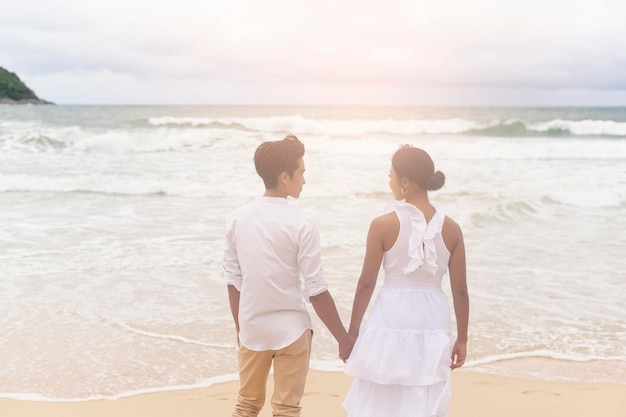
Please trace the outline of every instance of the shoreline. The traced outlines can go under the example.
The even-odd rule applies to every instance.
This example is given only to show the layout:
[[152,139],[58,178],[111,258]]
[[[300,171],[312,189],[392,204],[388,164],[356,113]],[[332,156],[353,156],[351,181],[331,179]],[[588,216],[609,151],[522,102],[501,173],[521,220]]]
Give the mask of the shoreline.
[[0,105],[38,105],[54,105],[55,103],[40,99],[36,98],[14,100],[7,97],[0,97]]
[[[467,370],[457,370],[452,373],[452,401],[449,417],[493,417],[505,415],[509,417],[525,417],[531,415],[539,417],[581,417],[590,415],[606,417],[624,417],[626,413],[626,384],[590,383],[536,380],[503,376]],[[0,410],[7,415],[25,415],[32,417],[135,417],[147,415],[151,417],[170,417],[174,415],[184,415],[189,417],[230,416],[236,396],[238,381],[217,382],[209,387],[172,390],[139,394],[122,398],[65,402],[61,401],[40,401],[0,398]],[[353,379],[341,372],[309,370],[307,385],[302,402],[302,417],[316,417],[320,415],[346,416],[346,412],[341,405]],[[268,382],[268,401],[258,417],[271,417],[269,402],[273,386],[271,376]]]
[[[596,384],[626,386],[626,381],[624,377],[626,370],[626,363],[613,363],[611,371],[607,372],[605,361],[599,361],[592,367],[589,362],[580,363],[568,361],[556,360],[545,357],[523,357],[510,361],[504,368],[498,361],[483,363],[476,367],[469,360],[460,371],[466,373],[525,380],[547,383]],[[200,379],[195,382],[160,386],[147,386],[143,388],[120,390],[115,393],[101,394],[73,397],[55,396],[47,394],[31,392],[0,392],[0,400],[11,400],[47,403],[82,403],[98,401],[115,401],[143,395],[210,389],[216,385],[237,382],[238,376],[237,372],[233,372]],[[339,360],[320,360],[312,359],[308,372],[327,374],[343,374],[344,364]]]

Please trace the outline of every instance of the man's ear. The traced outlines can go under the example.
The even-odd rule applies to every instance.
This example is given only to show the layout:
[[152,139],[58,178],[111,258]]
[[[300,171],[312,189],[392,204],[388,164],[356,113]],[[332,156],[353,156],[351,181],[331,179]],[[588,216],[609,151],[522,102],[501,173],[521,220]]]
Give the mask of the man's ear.
[[280,183],[284,185],[285,184],[286,184],[289,178],[287,171],[284,171],[280,173],[278,178],[279,182]]

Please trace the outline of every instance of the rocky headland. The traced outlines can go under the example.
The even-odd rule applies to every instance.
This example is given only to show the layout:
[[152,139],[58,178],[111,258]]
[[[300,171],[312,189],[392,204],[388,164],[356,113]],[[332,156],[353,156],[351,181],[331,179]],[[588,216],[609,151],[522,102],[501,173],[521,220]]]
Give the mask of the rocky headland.
[[0,104],[53,104],[51,102],[41,99],[35,94],[33,90],[26,86],[15,73],[10,72],[2,67],[0,67]]

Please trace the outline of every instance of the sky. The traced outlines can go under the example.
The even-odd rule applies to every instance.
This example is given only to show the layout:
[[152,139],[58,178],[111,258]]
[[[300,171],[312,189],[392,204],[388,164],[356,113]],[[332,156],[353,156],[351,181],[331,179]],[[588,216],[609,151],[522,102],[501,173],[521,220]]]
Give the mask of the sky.
[[622,0],[429,0],[310,0],[83,0],[0,0],[0,66],[19,75],[41,98],[60,104],[337,104],[418,105],[626,105],[626,2]]

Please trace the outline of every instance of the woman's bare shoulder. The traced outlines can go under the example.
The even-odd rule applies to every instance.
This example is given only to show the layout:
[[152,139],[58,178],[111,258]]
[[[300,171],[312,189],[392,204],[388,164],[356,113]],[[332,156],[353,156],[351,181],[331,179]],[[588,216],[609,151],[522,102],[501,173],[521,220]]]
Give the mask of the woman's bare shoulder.
[[389,250],[394,244],[399,233],[400,226],[400,222],[396,213],[395,212],[391,212],[379,216],[373,219],[370,226],[370,237],[381,244],[383,251]]
[[446,215],[444,220],[443,227],[445,229],[449,229],[450,231],[454,231],[461,232],[461,229],[458,223],[454,220],[448,216]]
[[395,212],[390,212],[378,216],[372,219],[370,227],[373,228],[382,228],[384,229],[391,226],[398,224],[399,226],[399,220]]
[[446,215],[442,228],[442,235],[445,245],[451,253],[457,245],[457,243],[463,239],[463,236],[461,228],[458,223],[451,218]]

